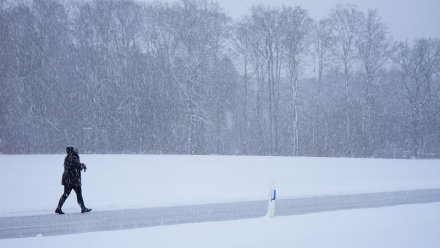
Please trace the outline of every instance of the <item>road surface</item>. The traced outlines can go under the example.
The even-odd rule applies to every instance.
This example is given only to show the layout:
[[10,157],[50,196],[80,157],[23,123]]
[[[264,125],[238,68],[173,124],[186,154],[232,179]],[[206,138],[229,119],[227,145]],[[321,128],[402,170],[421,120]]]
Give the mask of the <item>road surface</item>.
[[[266,215],[268,207],[268,201],[248,201],[242,202],[166,207],[102,211],[94,211],[84,214],[71,214],[59,215],[53,214],[33,216],[24,216],[0,218],[0,239],[20,238],[40,236],[46,236],[70,234],[100,231],[120,230],[165,225],[202,222],[223,221],[262,217]],[[364,208],[371,208],[409,204],[440,202],[440,189],[424,189],[420,190],[375,193],[342,195],[337,195],[302,197],[297,197],[285,199],[277,199],[275,208],[277,216],[295,215],[328,211]]]

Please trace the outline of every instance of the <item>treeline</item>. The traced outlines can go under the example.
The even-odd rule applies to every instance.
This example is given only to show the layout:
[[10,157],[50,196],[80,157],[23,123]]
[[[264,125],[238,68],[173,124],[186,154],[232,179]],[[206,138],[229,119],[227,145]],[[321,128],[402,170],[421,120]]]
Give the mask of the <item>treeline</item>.
[[216,2],[201,0],[184,0],[173,3],[145,3],[129,0],[105,0],[75,1],[35,0],[17,3],[0,2],[0,153],[61,153],[67,145],[78,145],[83,152],[100,153],[227,154],[374,157],[440,157],[440,39],[420,39],[410,42],[394,42],[376,10],[364,12],[351,5],[337,6],[323,20],[313,20],[305,9],[298,7],[271,8],[263,5],[254,6],[245,17],[233,21]]

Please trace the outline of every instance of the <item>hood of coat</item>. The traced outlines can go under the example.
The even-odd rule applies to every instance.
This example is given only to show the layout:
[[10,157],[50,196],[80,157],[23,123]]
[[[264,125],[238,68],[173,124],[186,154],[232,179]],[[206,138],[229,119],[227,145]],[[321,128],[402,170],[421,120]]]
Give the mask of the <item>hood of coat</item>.
[[66,153],[69,155],[73,155],[78,154],[78,149],[77,147],[69,146],[67,147],[66,148]]

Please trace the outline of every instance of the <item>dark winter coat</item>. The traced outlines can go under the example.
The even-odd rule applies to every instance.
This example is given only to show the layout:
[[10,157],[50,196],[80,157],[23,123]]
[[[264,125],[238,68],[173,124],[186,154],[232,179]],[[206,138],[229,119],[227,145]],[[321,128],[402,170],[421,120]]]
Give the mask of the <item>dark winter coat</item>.
[[67,155],[64,161],[64,172],[62,178],[62,185],[64,185],[74,187],[80,187],[81,185],[81,169],[85,169],[85,165],[82,163],[80,163],[80,159],[78,153],[75,152],[73,147],[67,147],[66,149]]

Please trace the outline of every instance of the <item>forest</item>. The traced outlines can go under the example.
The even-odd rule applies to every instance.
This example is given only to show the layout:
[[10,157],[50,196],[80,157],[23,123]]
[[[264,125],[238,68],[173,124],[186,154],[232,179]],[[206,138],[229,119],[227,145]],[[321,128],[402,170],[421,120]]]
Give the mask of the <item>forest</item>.
[[386,158],[440,158],[440,38],[423,37],[409,41],[395,41],[376,8],[364,11],[353,5],[337,5],[322,19],[315,21],[303,7],[254,5],[243,17],[232,19],[217,2],[206,0],[183,0],[170,3],[123,0],[77,0],[63,1],[47,0],[11,1],[0,0],[0,154],[63,153],[66,145],[78,146],[82,153],[206,154]]

